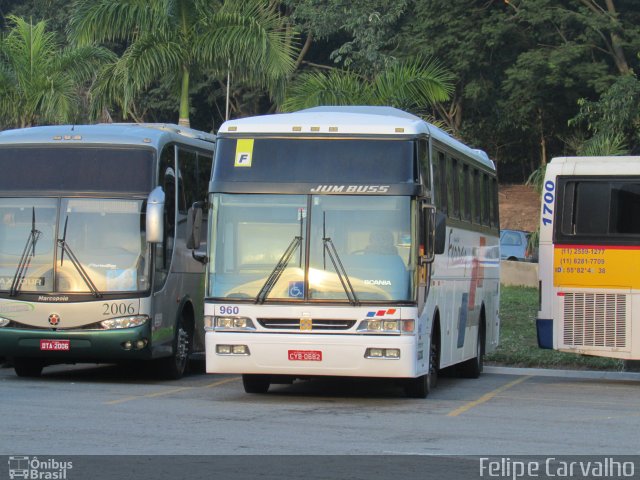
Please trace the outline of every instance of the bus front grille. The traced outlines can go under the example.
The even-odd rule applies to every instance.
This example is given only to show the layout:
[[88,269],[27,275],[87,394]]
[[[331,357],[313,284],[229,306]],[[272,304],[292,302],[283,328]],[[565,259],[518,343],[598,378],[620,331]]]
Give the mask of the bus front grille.
[[[258,323],[263,327],[268,329],[295,330],[300,330],[301,328],[300,323],[302,322],[297,318],[258,318]],[[347,330],[353,327],[356,322],[355,320],[339,319],[313,319],[311,325],[311,330]]]
[[623,348],[627,347],[627,296],[623,294],[583,293],[564,293],[563,325],[564,329],[563,338],[565,346]]

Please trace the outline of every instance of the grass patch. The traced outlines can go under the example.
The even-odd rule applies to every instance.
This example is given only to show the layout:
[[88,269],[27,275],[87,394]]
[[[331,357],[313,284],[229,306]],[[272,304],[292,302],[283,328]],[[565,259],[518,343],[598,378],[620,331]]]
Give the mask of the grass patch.
[[554,350],[540,349],[537,344],[536,321],[538,306],[538,289],[532,288],[501,286],[500,319],[501,317],[500,344],[496,351],[486,356],[486,364],[516,367],[604,370],[612,370],[619,371],[623,370],[623,364],[621,360],[559,352]]

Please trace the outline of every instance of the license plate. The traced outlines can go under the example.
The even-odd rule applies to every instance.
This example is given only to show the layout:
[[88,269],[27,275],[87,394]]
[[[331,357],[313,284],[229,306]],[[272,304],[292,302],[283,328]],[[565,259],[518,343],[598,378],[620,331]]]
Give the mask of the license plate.
[[40,351],[70,351],[70,340],[44,340],[40,339]]
[[291,361],[322,361],[322,352],[313,350],[288,350],[288,359]]

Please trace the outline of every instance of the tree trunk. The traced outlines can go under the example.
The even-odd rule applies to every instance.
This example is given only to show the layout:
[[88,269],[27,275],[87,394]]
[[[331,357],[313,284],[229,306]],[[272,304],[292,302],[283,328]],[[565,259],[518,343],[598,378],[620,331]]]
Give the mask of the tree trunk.
[[543,116],[541,111],[538,111],[538,118],[540,137],[540,164],[543,168],[547,163],[547,149],[544,128]]
[[186,127],[190,127],[189,114],[189,72],[188,68],[184,65],[183,70],[181,89],[180,103],[179,110],[179,119],[178,124]]
[[[612,47],[614,55],[614,59],[617,67],[621,74],[625,74],[629,73],[630,69],[626,60],[626,57],[623,50],[621,46],[622,41],[619,35],[615,32],[611,32],[610,36],[611,36]],[[617,17],[617,14],[613,0],[605,0],[608,12],[615,18]]]

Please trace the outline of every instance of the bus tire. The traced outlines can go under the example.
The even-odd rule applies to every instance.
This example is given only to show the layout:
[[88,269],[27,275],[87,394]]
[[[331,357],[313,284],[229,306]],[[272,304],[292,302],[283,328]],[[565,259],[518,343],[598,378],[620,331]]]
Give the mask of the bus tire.
[[459,369],[460,375],[465,378],[472,378],[474,379],[479,378],[483,370],[484,356],[484,340],[483,342],[484,334],[484,327],[482,322],[481,327],[478,332],[476,346],[476,356],[460,364]]
[[27,377],[36,378],[41,376],[44,365],[42,361],[37,359],[23,358],[13,358],[13,364],[16,375],[20,377]]
[[176,326],[173,348],[173,353],[169,357],[163,358],[158,360],[160,373],[164,379],[177,380],[183,377],[187,369],[190,354],[193,344],[193,331],[181,316]]
[[270,378],[268,375],[248,374],[243,374],[242,378],[244,389],[246,393],[257,394],[262,394],[267,393],[270,386]]
[[430,346],[429,371],[428,374],[412,379],[407,379],[404,385],[405,395],[410,398],[426,398],[430,392],[434,390],[437,384],[439,367],[439,328],[435,328],[431,337]]
[[429,374],[423,375],[416,378],[410,379],[405,379],[404,389],[405,395],[410,398],[426,398],[430,392],[430,387]]

